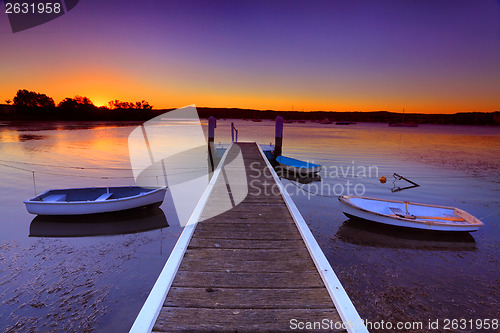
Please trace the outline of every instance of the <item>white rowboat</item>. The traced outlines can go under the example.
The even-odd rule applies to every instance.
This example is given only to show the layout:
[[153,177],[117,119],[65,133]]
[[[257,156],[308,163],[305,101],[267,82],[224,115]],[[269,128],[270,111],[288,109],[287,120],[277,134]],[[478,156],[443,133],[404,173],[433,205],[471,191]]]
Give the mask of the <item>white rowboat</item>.
[[166,190],[164,187],[154,189],[135,186],[127,186],[125,187],[102,187],[86,188],[56,189],[50,190],[34,198],[24,201],[27,211],[32,214],[43,215],[78,215],[104,213],[114,212],[132,209],[146,206],[159,205],[163,202]]
[[441,231],[461,231],[465,232],[476,231],[485,224],[469,213],[457,208],[392,200],[380,199],[356,196],[340,196],[339,199],[344,213],[347,217],[367,220],[394,226]]

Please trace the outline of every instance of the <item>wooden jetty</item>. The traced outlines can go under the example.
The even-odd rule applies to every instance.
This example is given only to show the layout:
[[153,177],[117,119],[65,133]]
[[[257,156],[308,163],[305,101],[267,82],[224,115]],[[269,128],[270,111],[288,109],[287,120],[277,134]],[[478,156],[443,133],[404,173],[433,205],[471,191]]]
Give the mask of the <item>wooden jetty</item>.
[[[223,331],[230,332],[275,332],[297,330],[311,331],[318,327],[321,331],[367,332],[358,314],[293,202],[285,191],[275,172],[256,143],[233,143],[226,152],[174,249],[130,332]],[[219,205],[220,199],[246,187],[248,193],[243,201],[224,213],[212,217],[210,210]],[[242,155],[247,178],[236,182],[228,183],[225,174],[228,162],[238,154]]]

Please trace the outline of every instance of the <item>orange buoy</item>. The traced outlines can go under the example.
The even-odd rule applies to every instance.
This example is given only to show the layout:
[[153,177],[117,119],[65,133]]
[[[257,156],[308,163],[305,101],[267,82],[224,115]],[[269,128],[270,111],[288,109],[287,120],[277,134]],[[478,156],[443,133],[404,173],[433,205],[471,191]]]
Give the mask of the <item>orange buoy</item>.
[[379,181],[381,181],[379,182],[383,184],[386,183],[386,177],[382,176],[383,177],[380,177]]

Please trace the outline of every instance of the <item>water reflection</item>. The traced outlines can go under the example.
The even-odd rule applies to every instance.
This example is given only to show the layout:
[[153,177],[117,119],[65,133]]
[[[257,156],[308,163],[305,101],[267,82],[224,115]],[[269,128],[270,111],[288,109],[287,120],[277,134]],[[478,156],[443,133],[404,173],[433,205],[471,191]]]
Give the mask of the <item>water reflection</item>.
[[[323,177],[322,182],[332,186],[347,179],[366,185],[366,195],[460,207],[479,217],[485,217],[483,230],[465,236],[465,240],[447,240],[424,237],[401,236],[398,231],[382,232],[368,228],[357,228],[350,223],[343,224],[335,239],[331,241],[344,218],[335,198],[316,196],[287,187],[296,194],[293,198],[362,317],[371,321],[434,318],[461,318],[494,317],[500,307],[498,288],[500,253],[499,203],[500,133],[497,128],[487,127],[423,125],[410,131],[389,127],[385,124],[358,124],[353,127],[295,123],[285,125],[284,153],[288,156],[332,167],[359,165],[380,167],[379,177],[365,178]],[[181,231],[169,191],[162,207],[168,221],[166,232],[157,231],[117,236],[62,238],[76,223],[75,219],[46,226],[54,219],[36,218],[32,224],[32,239],[26,240],[31,219],[21,201],[33,195],[32,173],[1,166],[2,178],[0,189],[1,233],[0,271],[3,300],[0,322],[6,330],[19,322],[18,331],[128,331],[161,270]],[[0,126],[0,159],[16,162],[16,166],[35,171],[37,189],[134,185],[127,142],[128,135],[139,123],[129,123],[129,127],[115,127],[116,123],[91,124],[84,126],[78,122],[62,124],[40,122],[19,126]],[[274,142],[274,121],[257,123],[233,120],[240,129],[240,141]],[[391,193],[393,172],[398,172],[423,186],[410,190]],[[230,125],[232,120],[217,122],[216,142],[231,142]],[[45,139],[21,142],[19,134],[47,135]],[[78,237],[100,226],[81,222]],[[123,229],[125,221],[116,221],[112,228]],[[31,306],[32,300],[43,301],[43,308]],[[379,184],[381,175],[388,176],[387,184]],[[179,139],[159,143],[176,145]],[[58,238],[35,238],[51,234]],[[158,255],[158,246],[163,246],[164,252]],[[184,159],[181,172],[187,172]],[[39,223],[44,228],[36,234]],[[220,158],[222,150],[215,150]]]
[[46,138],[47,137],[43,135],[25,134],[20,134],[19,137],[19,141],[23,142],[27,141],[36,140],[41,140]]
[[296,173],[281,169],[282,168],[276,168],[275,170],[280,179],[286,179],[292,181],[298,182],[302,184],[309,184],[313,182],[320,182],[321,180],[321,176],[317,174],[313,174],[305,176],[296,174]]
[[476,242],[470,233],[455,232],[451,233],[410,229],[354,220],[346,220],[339,228],[335,236],[338,239],[344,242],[359,245],[388,248],[398,248],[426,250],[477,251]]
[[99,214],[83,216],[38,216],[33,219],[30,226],[30,237],[72,237],[95,236],[108,235],[129,234],[141,232],[168,227],[167,219],[163,211],[159,208],[144,208],[127,211],[105,214]]

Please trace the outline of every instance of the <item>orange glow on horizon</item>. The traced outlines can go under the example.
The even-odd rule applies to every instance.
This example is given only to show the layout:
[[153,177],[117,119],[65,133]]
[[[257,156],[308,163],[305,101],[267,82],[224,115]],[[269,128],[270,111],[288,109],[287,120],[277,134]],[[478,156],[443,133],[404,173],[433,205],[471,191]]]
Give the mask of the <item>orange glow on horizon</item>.
[[107,67],[99,67],[81,68],[58,72],[49,78],[39,77],[34,78],[23,72],[12,82],[0,82],[0,104],[9,99],[13,99],[18,89],[26,89],[46,94],[54,99],[56,105],[66,97],[83,96],[88,97],[97,107],[108,106],[108,102],[116,99],[128,102],[146,100],[156,109],[178,108],[194,104],[199,107],[232,108],[285,111],[338,111],[342,112],[357,111],[387,111],[401,113],[404,107],[406,113],[438,113],[451,114],[461,112],[492,112],[499,109],[498,100],[494,100],[488,95],[467,95],[455,96],[450,93],[440,93],[440,98],[430,93],[420,96],[415,93],[400,91],[396,89],[376,92],[366,91],[354,92],[345,90],[335,92],[306,90],[299,87],[290,87],[284,91],[280,89],[273,90],[272,87],[262,87],[256,82],[247,82],[244,86],[231,88],[221,85],[210,86],[199,78],[180,79],[166,76],[163,81],[138,73],[123,71],[117,68]]
[[107,108],[109,100],[100,97],[94,98],[88,96],[88,97],[96,107],[99,107],[106,106]]

